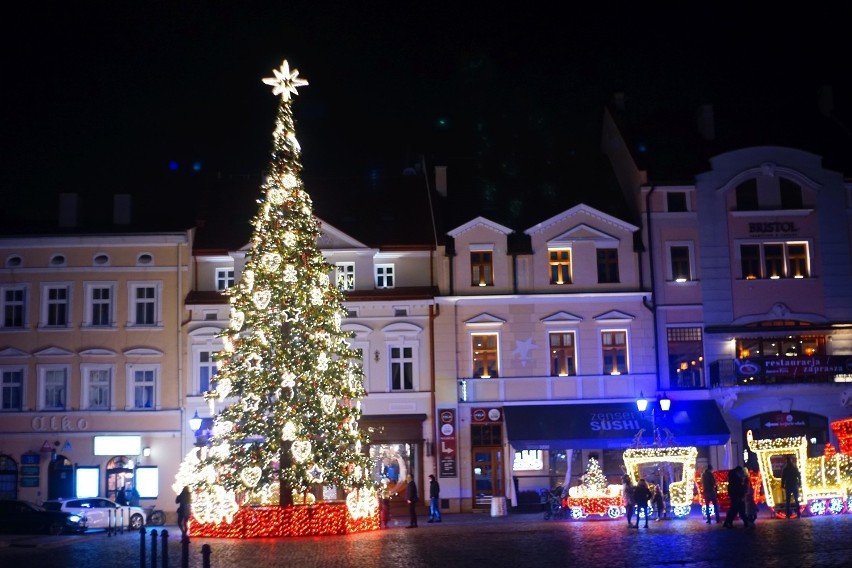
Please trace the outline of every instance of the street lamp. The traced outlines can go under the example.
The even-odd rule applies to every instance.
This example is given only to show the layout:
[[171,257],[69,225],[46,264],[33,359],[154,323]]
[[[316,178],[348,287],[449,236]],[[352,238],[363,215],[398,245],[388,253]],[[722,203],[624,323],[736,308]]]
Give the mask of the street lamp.
[[189,425],[193,432],[197,433],[200,428],[201,428],[202,420],[199,416],[196,410],[192,418],[189,419]]
[[[659,444],[659,437],[656,422],[656,404],[652,404],[650,408],[650,414],[652,429],[652,435],[655,446]],[[640,413],[645,413],[648,409],[650,401],[644,397],[643,392],[640,392],[640,396],[636,401],[637,408]],[[659,403],[659,408],[663,413],[668,412],[671,407],[671,401],[664,392],[657,402]]]

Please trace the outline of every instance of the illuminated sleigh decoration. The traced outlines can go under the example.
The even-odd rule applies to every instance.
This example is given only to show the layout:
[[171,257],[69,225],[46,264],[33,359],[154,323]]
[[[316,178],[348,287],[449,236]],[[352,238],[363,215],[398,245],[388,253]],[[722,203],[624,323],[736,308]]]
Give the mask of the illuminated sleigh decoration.
[[817,457],[807,457],[808,441],[804,436],[754,440],[752,431],[747,431],[747,439],[750,450],[756,454],[762,479],[766,503],[774,512],[776,516],[785,516],[785,492],[781,487],[781,479],[774,474],[780,470],[779,464],[788,457],[793,457],[799,466],[802,482],[799,494],[799,502],[807,515],[833,515],[852,512],[852,418],[830,423],[840,442],[841,452],[837,453],[832,444],[826,444],[824,454]]
[[642,477],[643,466],[661,466],[661,464],[672,464],[671,471],[675,472],[679,471],[668,485],[669,510],[675,517],[681,517],[689,514],[693,501],[693,487],[696,463],[698,452],[697,447],[665,447],[633,448],[625,450],[623,457],[626,471],[634,484]]

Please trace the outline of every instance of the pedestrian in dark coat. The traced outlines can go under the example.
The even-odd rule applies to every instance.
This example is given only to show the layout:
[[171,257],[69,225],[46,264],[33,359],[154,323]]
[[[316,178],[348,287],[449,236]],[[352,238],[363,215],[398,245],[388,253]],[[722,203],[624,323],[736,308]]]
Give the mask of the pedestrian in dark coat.
[[738,466],[728,472],[728,494],[730,501],[730,505],[723,525],[727,528],[733,528],[733,522],[738,514],[743,521],[745,527],[749,527],[751,523],[749,521],[745,509],[745,489],[746,477],[742,466]]
[[[707,525],[711,523],[712,514],[714,511],[717,525],[720,519],[720,510],[718,500],[718,488],[712,466],[709,463],[701,478],[702,494],[705,502]],[[713,508],[711,512],[711,504]]]
[[407,484],[406,491],[406,500],[409,506],[410,523],[406,528],[417,528],[417,522],[416,505],[419,499],[417,486],[411,474],[406,475]]
[[[628,474],[624,474],[622,478],[622,488],[623,504],[624,504],[628,527],[632,527],[632,520],[634,513],[635,506],[634,495],[634,487],[631,479]],[[638,526],[638,517],[637,519],[637,528]]]
[[784,491],[785,497],[785,502],[786,518],[791,518],[791,498],[795,500],[796,512],[796,517],[800,518],[799,490],[801,485],[801,478],[799,470],[789,455],[786,459],[786,463],[782,471],[781,480],[781,486]]
[[177,511],[178,526],[182,534],[182,538],[186,538],[188,534],[188,522],[191,515],[191,494],[188,487],[186,485],[174,500],[178,506]]
[[649,501],[652,496],[650,489],[645,479],[643,478],[638,481],[633,493],[634,500],[637,508],[637,519],[636,528],[639,528],[639,522],[643,514],[645,522],[644,527],[648,529],[649,507]]
[[433,473],[429,475],[430,482],[429,486],[430,500],[430,513],[428,523],[436,522],[440,523],[442,519],[440,511],[440,486]]

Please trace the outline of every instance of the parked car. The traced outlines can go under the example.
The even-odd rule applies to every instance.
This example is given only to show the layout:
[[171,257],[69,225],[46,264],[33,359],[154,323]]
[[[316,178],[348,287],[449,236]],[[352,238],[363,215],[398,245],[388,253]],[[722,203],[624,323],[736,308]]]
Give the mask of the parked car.
[[85,517],[89,529],[100,528],[114,528],[123,527],[131,529],[138,529],[145,525],[145,512],[142,508],[137,506],[121,505],[109,499],[99,497],[91,498],[59,499],[45,501],[44,506],[47,510],[68,512]]
[[34,503],[21,500],[0,500],[0,532],[31,533],[46,533],[54,535],[74,533],[81,533],[87,530],[87,523],[85,518],[80,515],[69,512],[48,510]]

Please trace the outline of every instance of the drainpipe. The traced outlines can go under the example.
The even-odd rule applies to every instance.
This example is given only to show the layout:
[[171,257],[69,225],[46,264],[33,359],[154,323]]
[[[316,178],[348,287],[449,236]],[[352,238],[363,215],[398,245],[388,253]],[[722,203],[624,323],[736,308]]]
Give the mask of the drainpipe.
[[651,186],[650,190],[646,196],[646,223],[648,242],[648,252],[650,269],[651,291],[651,305],[648,304],[647,298],[643,299],[643,304],[651,311],[653,316],[654,336],[655,366],[656,384],[657,390],[661,390],[661,385],[659,369],[660,363],[660,340],[658,326],[658,316],[656,300],[656,285],[654,255],[654,248],[652,240],[652,220],[650,203],[652,194],[657,190],[656,186]]

